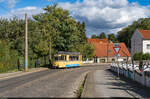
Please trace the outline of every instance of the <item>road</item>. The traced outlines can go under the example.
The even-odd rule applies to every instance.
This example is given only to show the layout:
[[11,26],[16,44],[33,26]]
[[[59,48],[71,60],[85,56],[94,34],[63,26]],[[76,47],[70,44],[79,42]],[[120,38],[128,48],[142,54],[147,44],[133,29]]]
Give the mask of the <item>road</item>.
[[27,75],[22,76],[9,79],[5,80],[0,80],[0,97],[75,97],[75,94],[77,91],[79,83],[79,81],[82,77],[82,75],[88,72],[94,71],[98,69],[101,70],[108,68],[108,66],[100,65],[102,66],[88,66],[76,68],[64,69],[52,69],[34,73]]
[[92,97],[99,98],[99,97],[106,98],[141,98],[150,98],[150,93],[149,95],[150,89],[150,88],[145,87],[140,84],[122,76],[118,77],[117,73],[110,71],[110,69],[107,69],[103,70],[97,70],[94,72],[92,72],[88,73],[87,77],[87,81],[86,81],[82,95],[82,98],[88,97],[89,98],[94,98]]
[[83,82],[81,82],[87,73],[87,77],[81,97],[85,98],[86,97],[102,97],[100,98],[107,97],[131,97],[136,98],[134,97],[146,98],[150,98],[150,93],[149,95],[150,89],[146,88],[135,82],[131,81],[128,79],[121,77],[120,79],[116,78],[116,74],[109,71],[109,66],[107,65],[93,65],[91,66],[87,66],[75,68],[65,69],[54,69],[46,70],[25,75],[13,78],[2,80],[0,80],[0,97],[53,97],[57,98],[62,97],[76,97],[78,88],[79,90],[79,85]]

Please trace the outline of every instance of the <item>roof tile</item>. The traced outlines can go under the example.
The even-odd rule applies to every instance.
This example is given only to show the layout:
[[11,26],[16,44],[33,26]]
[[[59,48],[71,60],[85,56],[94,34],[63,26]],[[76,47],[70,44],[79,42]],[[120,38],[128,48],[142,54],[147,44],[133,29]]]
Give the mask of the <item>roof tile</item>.
[[[110,42],[112,43],[108,43],[108,38],[107,40],[105,39],[88,39],[88,42],[94,45],[95,49],[94,53],[95,51],[95,56],[102,57],[107,57],[107,50],[108,52],[108,56],[109,56],[113,57],[115,54],[115,52],[113,48],[114,44],[115,43]],[[126,43],[120,43],[120,46],[121,48],[119,53],[121,57],[131,56],[130,55],[130,54],[125,44]]]
[[139,31],[145,40],[146,39],[150,39],[150,30],[139,30]]

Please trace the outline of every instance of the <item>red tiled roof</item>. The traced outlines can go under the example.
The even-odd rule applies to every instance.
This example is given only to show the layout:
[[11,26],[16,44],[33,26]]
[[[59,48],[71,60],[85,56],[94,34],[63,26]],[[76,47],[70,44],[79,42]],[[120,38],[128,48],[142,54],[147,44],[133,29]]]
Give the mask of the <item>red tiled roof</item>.
[[90,43],[93,42],[97,43],[95,42],[100,43],[107,43],[108,41],[108,39],[88,39],[89,44]]
[[[91,40],[93,41],[89,40],[88,41],[88,42],[94,45],[95,49],[94,53],[95,51],[95,56],[100,57],[107,57],[107,48],[108,50],[108,56],[109,56],[113,57],[115,54],[115,52],[113,48],[114,44],[115,43],[109,43],[108,45],[108,42],[103,42],[101,43],[97,41],[99,40]],[[130,54],[125,44],[124,43],[120,43],[120,46],[121,48],[119,53],[121,57],[131,56],[130,55]]]
[[150,30],[139,30],[139,31],[145,40],[146,39],[150,39]]

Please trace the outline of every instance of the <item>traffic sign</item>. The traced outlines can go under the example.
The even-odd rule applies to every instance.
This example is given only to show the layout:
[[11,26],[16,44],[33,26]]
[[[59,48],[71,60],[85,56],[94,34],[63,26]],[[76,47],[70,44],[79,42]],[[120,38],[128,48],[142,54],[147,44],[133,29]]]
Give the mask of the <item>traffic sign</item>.
[[117,57],[120,57],[120,54],[116,54],[113,56]]
[[120,43],[114,43],[114,47],[120,46]]
[[115,52],[115,54],[118,54],[121,48],[120,46],[117,46],[113,47],[113,48]]

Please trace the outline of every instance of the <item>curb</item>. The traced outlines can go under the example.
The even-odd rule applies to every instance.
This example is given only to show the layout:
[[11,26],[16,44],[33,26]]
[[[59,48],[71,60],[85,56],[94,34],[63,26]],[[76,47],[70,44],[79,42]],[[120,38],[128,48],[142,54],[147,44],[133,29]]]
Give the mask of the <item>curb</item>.
[[4,75],[5,76],[0,76],[0,80],[11,78],[12,78],[25,75],[37,72],[41,71],[48,70],[48,68],[39,68],[35,69],[32,70],[31,68],[28,72],[27,70],[27,72],[21,71],[10,73],[8,73],[4,74],[6,73],[0,74],[0,75]]
[[81,98],[84,98],[85,96],[85,95],[87,88],[87,82],[89,74],[88,72],[87,77],[85,80],[85,82],[83,90],[81,94]]
[[109,65],[111,63],[92,63],[88,64],[90,63],[86,63],[82,65],[85,66],[89,66],[92,65],[90,66],[95,65]]
[[[80,76],[79,80],[81,81],[79,81],[77,80],[76,82],[78,86],[74,89],[74,93],[73,97],[79,98],[76,96],[78,96],[78,92],[80,88],[81,87],[84,80],[86,81],[85,76],[90,72],[88,71],[86,72]],[[82,93],[81,94],[82,96]]]

